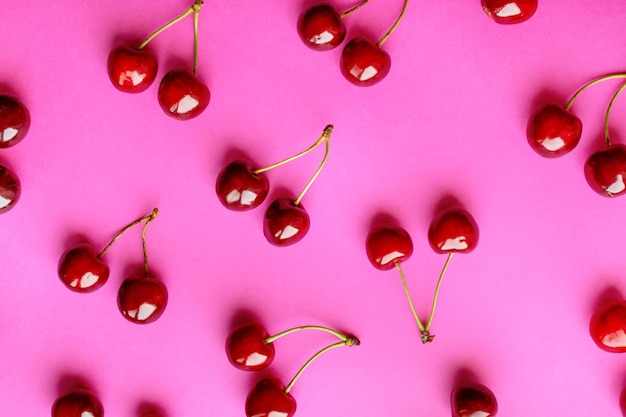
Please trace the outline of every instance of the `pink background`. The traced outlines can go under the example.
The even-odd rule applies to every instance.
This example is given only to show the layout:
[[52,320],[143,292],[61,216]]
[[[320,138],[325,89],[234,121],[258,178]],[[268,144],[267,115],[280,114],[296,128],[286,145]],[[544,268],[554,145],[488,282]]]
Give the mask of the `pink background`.
[[[212,100],[204,115],[184,123],[165,117],[156,100],[157,83],[140,95],[128,96],[114,89],[105,73],[108,51],[121,40],[139,40],[190,5],[190,0],[78,1],[3,1],[0,88],[19,97],[31,110],[32,128],[21,145],[1,151],[0,162],[12,168],[22,180],[23,195],[15,209],[1,216],[0,408],[5,415],[46,416],[60,389],[79,379],[98,393],[108,416],[135,416],[140,403],[156,403],[170,416],[243,416],[246,393],[261,376],[275,375],[287,382],[306,358],[334,339],[319,333],[293,335],[276,342],[277,357],[270,370],[259,375],[236,371],[226,360],[223,342],[241,312],[258,316],[271,333],[304,324],[326,325],[356,334],[362,346],[332,350],[311,366],[293,388],[300,417],[327,415],[449,416],[451,388],[458,370],[467,369],[496,393],[502,415],[620,416],[618,397],[626,382],[626,357],[600,351],[589,338],[588,323],[597,300],[607,293],[626,293],[626,259],[624,249],[626,196],[610,200],[592,192],[581,170],[590,153],[602,146],[603,111],[618,82],[610,81],[584,93],[573,108],[586,125],[580,146],[563,159],[545,160],[532,151],[525,140],[526,121],[535,107],[549,99],[563,104],[580,85],[600,75],[624,70],[626,1],[542,0],[534,18],[516,26],[495,25],[482,11],[479,0],[411,1],[403,22],[384,45],[394,62],[386,80],[366,90],[344,81],[338,67],[341,49],[319,54],[304,47],[295,31],[296,18],[310,1],[207,1],[201,13],[199,74],[211,90]],[[263,207],[248,213],[229,212],[219,204],[214,189],[216,176],[234,148],[242,149],[260,164],[269,164],[307,148],[329,122],[335,125],[328,163],[302,202],[311,216],[312,228],[303,241],[289,248],[273,248],[262,235]],[[478,247],[472,254],[455,256],[445,277],[432,329],[437,338],[431,345],[422,346],[397,273],[376,271],[366,259],[364,243],[372,218],[382,212],[395,217],[412,235],[416,253],[403,265],[420,315],[427,316],[437,276],[446,258],[431,251],[425,234],[438,204],[451,195],[475,216],[482,234]],[[87,296],[70,292],[57,280],[56,269],[60,254],[81,235],[100,248],[123,226],[155,208],[161,213],[147,232],[151,270],[168,285],[171,300],[161,320],[141,327],[124,320],[116,308],[116,291],[126,275],[141,265],[140,229],[128,234],[105,255],[113,273],[105,287]],[[180,63],[192,65],[192,19],[187,19],[150,44],[160,63],[159,78]],[[350,38],[360,34],[379,40],[401,10],[402,1],[375,0],[345,20]],[[268,173],[273,195],[285,189],[297,195],[324,154],[321,148],[297,162]],[[626,140],[626,105],[624,96],[617,102],[612,123],[614,143]],[[355,2],[335,0],[339,11]]]

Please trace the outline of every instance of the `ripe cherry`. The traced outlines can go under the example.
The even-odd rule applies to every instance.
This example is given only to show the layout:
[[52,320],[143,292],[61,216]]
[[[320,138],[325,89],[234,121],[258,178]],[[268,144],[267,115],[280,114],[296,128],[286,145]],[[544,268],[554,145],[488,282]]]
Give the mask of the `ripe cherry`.
[[346,34],[346,29],[338,12],[331,5],[325,4],[321,4],[313,7],[301,14],[298,20],[297,27],[298,34],[305,45],[312,49],[319,51],[325,51],[333,49],[344,41]]
[[257,323],[252,323],[241,326],[231,333],[228,338],[226,344],[227,357],[232,365],[241,370],[256,371],[267,368],[272,362],[275,356],[275,349],[273,343],[265,342],[269,335],[263,326]]
[[591,188],[599,194],[608,197],[615,197],[626,193],[626,146],[619,144],[613,144],[605,149],[593,153],[587,160],[584,167],[585,176],[587,181]]
[[96,254],[92,246],[88,244],[80,244],[70,249],[63,254],[59,262],[58,269],[58,275],[62,282],[71,290],[85,293],[95,291],[104,285],[108,280],[110,271],[108,266],[105,262],[101,260],[101,255]]
[[285,392],[282,384],[277,378],[266,378],[258,382],[248,395],[245,404],[246,417],[271,417],[276,416],[287,417],[291,417],[295,414],[296,408],[296,400],[287,392]]
[[21,195],[21,184],[17,176],[10,170],[7,167],[0,165],[0,213],[4,213],[12,209],[18,201]]
[[189,120],[201,114],[208,106],[210,99],[210,93],[208,88],[198,78],[195,74],[187,70],[172,70],[165,75],[161,81],[158,91],[158,98],[160,106],[167,115],[178,120]]
[[474,250],[477,245],[479,236],[479,229],[474,219],[469,212],[460,208],[454,208],[439,212],[430,225],[428,232],[428,239],[431,247],[435,252],[440,253],[463,252],[468,253]]
[[413,242],[408,232],[404,229],[398,226],[392,225],[380,225],[370,230],[366,240],[366,251],[368,258],[374,267],[380,270],[388,270],[396,267],[396,263],[400,263],[409,259],[413,252]]
[[482,7],[485,13],[496,22],[502,24],[514,24],[523,22],[531,18],[536,12],[538,5],[538,0],[482,0]]
[[150,276],[141,276],[139,277],[130,277],[124,280],[118,292],[118,307],[123,316],[130,321],[135,323],[142,324],[152,323],[161,317],[167,305],[168,299],[168,294],[166,286],[160,281]]
[[113,49],[109,54],[107,64],[107,68],[109,77],[114,86],[120,91],[128,93],[139,93],[144,91],[152,84],[156,77],[158,69],[157,60],[153,53],[146,49],[135,49],[124,46],[120,46]]
[[453,417],[474,417],[478,416],[485,417],[496,417],[498,406],[495,396],[491,390],[482,384],[474,383],[464,383],[456,386],[453,390],[451,398],[452,414]]
[[70,392],[58,398],[54,403],[52,407],[52,417],[104,417],[104,412],[103,407],[96,395],[85,389],[75,389]]
[[555,105],[547,105],[537,112],[529,121],[527,132],[527,138],[530,145],[539,155],[550,158],[560,157],[566,154],[576,147],[581,137],[582,131],[582,122],[576,115],[565,109]]
[[391,59],[388,53],[377,45],[364,38],[356,38],[347,43],[341,55],[340,68],[343,75],[350,82],[358,86],[370,86],[376,84],[386,77],[389,72],[391,65]]
[[30,126],[30,114],[27,108],[15,97],[7,95],[0,95],[0,148],[7,148],[15,145],[22,140],[29,130]]
[[304,207],[300,204],[295,204],[292,200],[285,198],[280,198],[273,201],[269,206],[264,216],[263,229],[266,239],[272,244],[276,246],[288,246],[296,243],[303,239],[308,232],[310,227],[310,219],[308,214]]
[[592,339],[603,351],[618,353],[626,352],[626,301],[619,301],[605,304],[596,310],[592,316],[589,328]]
[[269,182],[266,176],[261,173],[256,173],[252,167],[250,162],[238,160],[230,163],[224,167],[218,176],[216,184],[216,191],[219,200],[225,208],[235,211],[245,211],[253,209],[263,203],[269,191]]

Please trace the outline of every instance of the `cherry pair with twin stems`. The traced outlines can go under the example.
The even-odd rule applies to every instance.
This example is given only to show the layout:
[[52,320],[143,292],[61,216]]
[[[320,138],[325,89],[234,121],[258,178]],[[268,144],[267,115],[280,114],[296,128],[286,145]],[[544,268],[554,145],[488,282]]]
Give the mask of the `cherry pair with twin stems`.
[[263,378],[252,388],[247,397],[245,407],[247,417],[271,417],[277,415],[292,417],[296,410],[296,402],[290,392],[295,383],[304,371],[313,361],[326,352],[337,347],[359,345],[360,341],[354,337],[324,326],[311,325],[292,328],[270,336],[264,327],[257,323],[251,323],[240,326],[229,335],[226,342],[226,351],[229,362],[238,369],[248,371],[259,371],[267,368],[272,362],[275,356],[274,342],[286,335],[305,330],[328,332],[340,340],[321,349],[305,362],[288,384],[284,386],[279,379],[272,377]]
[[155,80],[158,70],[157,60],[154,54],[145,48],[154,38],[164,31],[193,13],[194,31],[193,70],[183,69],[170,70],[162,79],[158,91],[158,101],[163,111],[169,116],[178,120],[189,120],[201,114],[208,106],[210,99],[210,93],[208,87],[198,79],[198,23],[199,13],[204,4],[203,0],[195,0],[191,7],[179,16],[164,25],[153,33],[136,48],[121,46],[114,48],[109,54],[107,67],[109,76],[114,86],[121,91],[129,93],[138,93],[146,90]]
[[69,249],[61,256],[58,267],[58,276],[65,286],[73,291],[81,293],[90,293],[102,287],[108,280],[110,273],[109,267],[102,258],[117,240],[129,230],[137,225],[143,223],[142,236],[143,260],[144,272],[143,276],[132,276],[125,279],[119,288],[117,301],[119,310],[124,317],[133,323],[144,324],[156,321],[164,312],[168,299],[168,294],[166,286],[151,274],[148,267],[148,262],[146,236],[148,226],[157,216],[159,210],[155,208],[152,213],[134,221],[119,231],[97,255],[92,245],[87,243],[78,244]]
[[252,162],[245,160],[236,160],[226,165],[218,175],[216,183],[216,192],[219,200],[226,209],[237,211],[247,211],[257,207],[263,203],[269,192],[269,181],[263,174],[268,171],[300,158],[323,144],[325,145],[325,153],[322,161],[309,181],[295,199],[281,198],[276,199],[270,204],[265,213],[263,227],[264,235],[269,242],[276,246],[287,246],[299,242],[307,233],[310,227],[310,217],[301,203],[304,196],[321,171],[326,162],[329,152],[329,142],[334,125],[327,125],[324,129],[322,134],[310,147],[299,153],[273,164],[260,168],[253,168]]
[[[553,104],[549,104],[543,107],[533,115],[529,121],[527,131],[527,138],[531,147],[540,155],[549,158],[561,157],[574,149],[580,141],[583,129],[582,121],[571,110],[574,103],[581,93],[593,86],[604,81],[616,79],[626,79],[626,73],[616,73],[604,76],[589,82],[576,91],[564,107]],[[592,189],[602,196],[613,197],[626,193],[626,145],[613,143],[610,138],[610,119],[611,111],[617,98],[626,87],[626,82],[623,82],[612,96],[606,109],[604,117],[604,139],[606,146],[602,149],[593,153],[586,161],[584,167],[585,178]]]
[[[20,100],[13,96],[9,95],[0,95],[0,149],[8,148],[20,143],[28,132],[30,127],[30,114],[27,108]],[[15,206],[19,199],[21,194],[21,184],[16,174],[4,165],[0,165],[0,214],[10,210]]]

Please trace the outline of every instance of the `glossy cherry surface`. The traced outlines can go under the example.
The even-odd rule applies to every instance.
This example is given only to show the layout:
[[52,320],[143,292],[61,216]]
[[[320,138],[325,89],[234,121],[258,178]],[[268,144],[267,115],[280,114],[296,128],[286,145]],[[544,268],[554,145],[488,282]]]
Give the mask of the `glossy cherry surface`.
[[371,229],[366,239],[366,249],[367,257],[375,268],[382,270],[388,270],[394,268],[396,262],[400,263],[409,259],[413,252],[413,242],[408,232],[404,229],[398,226],[388,225],[381,225]]
[[258,382],[248,395],[246,400],[245,411],[247,417],[289,417],[293,416],[296,410],[296,401],[290,394],[284,392],[284,388],[279,380],[272,378],[267,378]]
[[18,201],[21,195],[21,185],[17,176],[10,170],[0,164],[0,213],[4,213],[12,209]]
[[527,138],[530,145],[539,155],[550,158],[558,157],[566,154],[576,147],[580,140],[582,132],[582,122],[578,117],[562,108],[555,105],[547,105],[538,111],[529,121],[527,132]]
[[389,54],[378,46],[366,39],[362,38],[355,38],[346,44],[342,52],[340,63],[341,72],[346,79],[357,86],[371,86],[379,82],[386,77],[390,69],[391,61]]
[[216,192],[220,202],[228,209],[236,211],[244,211],[254,209],[263,203],[269,191],[269,182],[264,174],[254,174],[253,169],[250,163],[246,161],[234,161],[225,166],[219,174],[217,178],[216,187]]
[[310,48],[319,51],[325,51],[333,49],[344,41],[346,34],[346,28],[335,8],[327,4],[323,4],[312,7],[300,15],[297,24],[297,31],[302,41]]
[[227,357],[232,365],[241,370],[256,371],[267,368],[271,363],[275,356],[275,349],[273,344],[264,342],[270,336],[262,325],[256,323],[252,323],[241,326],[231,333],[228,338],[226,344]]
[[538,0],[482,0],[482,6],[485,13],[496,22],[502,24],[514,24],[523,22],[531,18],[536,12],[538,5]]
[[605,351],[618,353],[622,352],[626,352],[626,301],[618,301],[620,302],[607,303],[596,310],[592,316],[589,327],[591,336],[596,345]]
[[166,286],[160,281],[151,277],[132,277],[126,279],[122,284],[118,292],[118,307],[123,316],[130,321],[135,323],[142,324],[152,323],[162,316],[168,301],[168,292]]
[[119,90],[128,93],[137,93],[145,91],[153,82],[156,77],[158,69],[157,60],[153,53],[146,49],[138,50],[123,46],[112,49],[108,56],[107,67],[109,77],[114,86]]
[[70,289],[77,292],[88,293],[96,290],[104,285],[108,280],[110,271],[108,265],[99,258],[90,244],[80,244],[66,251],[61,257],[58,266],[58,275],[61,281]]
[[619,144],[612,144],[612,145],[600,151],[593,153],[588,159],[585,164],[584,170],[586,179],[591,188],[599,194],[608,197],[614,197],[626,193],[626,146]]
[[269,206],[264,217],[264,235],[269,242],[276,246],[288,246],[299,242],[307,233],[310,227],[310,221],[309,216],[302,204],[296,205],[290,200],[286,198],[280,198],[273,201]]
[[96,395],[87,390],[81,389],[76,389],[58,398],[54,403],[52,407],[52,417],[103,417],[104,413],[103,407]]
[[208,87],[201,82],[196,75],[187,70],[172,70],[163,77],[158,90],[158,100],[161,107],[166,114],[177,120],[188,120],[198,116],[207,108],[210,100],[210,93]]
[[7,148],[15,145],[22,140],[29,130],[30,126],[30,114],[28,110],[17,98],[7,95],[0,95],[0,148]]
[[472,383],[461,384],[455,387],[452,393],[451,399],[452,413],[452,417],[492,417],[496,416],[498,408],[497,402],[495,396],[491,390],[482,384]]
[[469,212],[459,207],[440,211],[435,217],[431,223],[428,232],[428,240],[431,247],[436,253],[465,252],[470,252],[474,250],[477,245],[479,236],[479,229],[474,219]]

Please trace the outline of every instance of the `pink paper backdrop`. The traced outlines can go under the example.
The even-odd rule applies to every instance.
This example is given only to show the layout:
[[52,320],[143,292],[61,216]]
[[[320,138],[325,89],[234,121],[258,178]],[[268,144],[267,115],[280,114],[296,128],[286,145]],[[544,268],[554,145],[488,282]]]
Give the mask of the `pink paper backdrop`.
[[[598,75],[624,70],[626,1],[542,0],[534,18],[516,26],[495,25],[482,11],[479,0],[412,1],[401,25],[384,46],[393,62],[389,77],[377,86],[362,90],[343,80],[338,67],[341,49],[319,54],[303,46],[294,29],[297,17],[310,1],[207,1],[201,15],[199,73],[213,93],[208,111],[190,122],[169,120],[157,105],[157,84],[143,94],[130,96],[114,90],[105,72],[108,51],[121,40],[140,39],[190,5],[188,0],[2,2],[0,88],[21,98],[31,111],[32,129],[20,145],[0,152],[0,162],[12,168],[22,180],[23,196],[14,210],[0,216],[2,235],[0,294],[0,409],[4,414],[28,417],[47,415],[60,389],[79,379],[97,391],[108,416],[135,416],[141,403],[157,403],[170,416],[243,416],[246,393],[259,377],[274,374],[287,382],[306,358],[333,339],[324,334],[296,334],[277,342],[277,359],[261,376],[235,370],[227,361],[223,345],[234,320],[243,313],[257,315],[272,334],[296,325],[320,324],[352,332],[363,341],[360,347],[331,350],[310,367],[291,391],[298,403],[297,416],[449,416],[449,398],[456,373],[465,368],[496,393],[502,415],[620,416],[618,397],[626,382],[626,357],[600,351],[588,335],[588,323],[596,301],[608,291],[626,294],[625,220],[626,196],[611,200],[594,194],[584,180],[582,165],[591,152],[601,146],[604,108],[617,83],[609,82],[586,92],[574,106],[586,127],[580,146],[563,159],[546,160],[533,153],[525,139],[526,121],[536,105],[550,98],[564,103],[579,86]],[[247,213],[229,212],[219,204],[214,191],[215,177],[234,148],[243,150],[261,164],[270,164],[310,146],[328,122],[335,125],[328,163],[303,201],[313,221],[308,237],[290,248],[269,246],[262,234],[263,208]],[[482,230],[479,246],[472,254],[455,256],[445,278],[433,324],[434,344],[422,346],[397,273],[376,271],[366,259],[364,243],[372,218],[381,212],[393,216],[412,234],[416,253],[403,265],[420,315],[428,314],[436,279],[445,259],[430,250],[425,234],[438,204],[451,195],[473,214]],[[151,269],[167,284],[171,300],[162,319],[144,327],[127,322],[117,311],[116,292],[125,275],[141,264],[140,230],[128,234],[105,256],[113,272],[105,288],[86,296],[68,291],[55,276],[59,255],[80,235],[101,248],[118,229],[157,206],[161,213],[147,232]],[[401,10],[402,1],[375,0],[346,20],[348,36],[365,35],[377,41]],[[191,65],[193,24],[189,18],[151,43],[160,63],[159,77],[180,63]],[[322,148],[297,162],[268,173],[274,195],[283,188],[298,194],[323,156]],[[626,140],[625,98],[618,100],[612,121],[614,141]],[[338,10],[355,2],[336,0]]]

